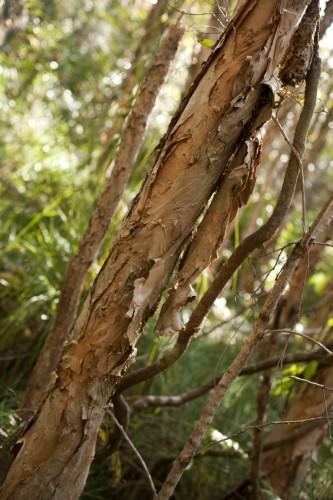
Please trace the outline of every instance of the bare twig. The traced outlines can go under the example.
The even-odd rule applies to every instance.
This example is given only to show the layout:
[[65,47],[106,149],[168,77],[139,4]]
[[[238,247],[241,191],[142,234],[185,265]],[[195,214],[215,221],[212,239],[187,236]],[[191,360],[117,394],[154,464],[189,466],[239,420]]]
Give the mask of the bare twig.
[[290,148],[292,152],[295,156],[298,163],[301,181],[302,205],[302,219],[303,233],[305,233],[306,223],[306,207],[305,190],[304,167],[302,159],[299,153],[295,147],[292,143],[284,130],[284,129],[277,117],[273,115],[272,118],[278,127],[285,140]]
[[[118,448],[120,443],[122,439],[122,433],[117,425],[114,429],[110,435],[107,442],[96,454],[95,458],[95,462],[101,462],[112,455]],[[125,399],[121,394],[117,394],[113,397],[112,402],[114,410],[114,415],[122,426],[122,427],[125,432],[127,431],[130,419],[130,408]]]
[[326,243],[322,242],[314,241],[314,244],[319,245],[330,247],[332,248],[333,246],[333,244]]
[[[234,438],[246,432],[251,431],[257,428],[263,429],[271,426],[280,425],[292,425],[307,424],[313,422],[319,422],[328,420],[326,415],[321,415],[319,416],[311,417],[303,419],[287,420],[281,420],[266,422],[260,425],[253,424],[243,427],[238,431],[220,440],[215,441],[205,446],[205,448],[198,453],[205,453],[205,451],[226,441]],[[277,442],[274,441],[265,443],[264,448],[265,451],[274,447],[278,447]],[[331,419],[333,415],[329,415]]]
[[323,390],[327,390],[328,391],[333,392],[333,387],[330,387],[324,384],[320,384],[318,383],[307,379],[292,375],[290,375],[290,379],[291,378],[298,381],[309,384]]
[[155,498],[156,494],[157,494],[155,486],[152,478],[148,468],[146,464],[141,455],[125,431],[123,427],[110,409],[108,411],[117,426],[125,439],[135,454],[138,458],[141,464],[146,476],[150,486]]
[[310,336],[304,333],[291,329],[277,329],[275,330],[266,330],[267,334],[278,333],[286,334],[291,335],[289,334],[297,335],[313,343],[318,346],[326,352],[331,356],[333,356],[333,352],[324,345],[324,344]]

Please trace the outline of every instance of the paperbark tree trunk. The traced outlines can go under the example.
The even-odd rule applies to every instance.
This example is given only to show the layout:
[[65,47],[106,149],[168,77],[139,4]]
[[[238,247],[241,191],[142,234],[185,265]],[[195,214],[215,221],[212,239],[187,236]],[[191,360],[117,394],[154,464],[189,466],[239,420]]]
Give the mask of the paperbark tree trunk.
[[[227,162],[239,144],[243,144],[265,121],[259,110],[273,106],[272,91],[269,83],[286,52],[292,36],[310,0],[250,0],[242,2],[223,39],[219,42],[171,123],[167,133],[159,148],[155,164],[121,229],[118,239],[93,285],[64,353],[47,396],[17,444],[17,453],[1,489],[1,499],[77,499],[82,492],[94,453],[97,433],[107,404],[123,371],[130,361],[143,324],[153,312],[186,240],[208,200],[227,172]],[[231,182],[229,200],[239,194],[237,186]]]
[[60,359],[65,341],[69,335],[74,323],[81,295],[81,291],[87,272],[97,255],[116,208],[130,176],[138,153],[143,142],[147,121],[176,52],[179,43],[184,32],[183,24],[180,19],[175,25],[170,26],[161,44],[160,50],[142,82],[139,92],[126,126],[110,177],[106,181],[106,187],[98,199],[90,219],[89,224],[77,250],[68,267],[60,297],[54,326],[48,336],[28,382],[27,389],[22,405],[24,412],[28,413],[37,408],[47,388],[52,372],[56,367]]

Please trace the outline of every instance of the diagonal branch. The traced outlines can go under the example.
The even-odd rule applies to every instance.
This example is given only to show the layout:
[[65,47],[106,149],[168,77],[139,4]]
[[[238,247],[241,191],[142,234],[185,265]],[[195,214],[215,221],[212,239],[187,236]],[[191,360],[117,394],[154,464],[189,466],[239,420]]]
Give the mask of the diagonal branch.
[[263,337],[271,316],[289,280],[295,271],[296,267],[307,251],[309,245],[314,234],[327,218],[333,208],[333,194],[320,212],[311,226],[302,239],[292,251],[279,277],[274,286],[267,295],[267,298],[251,334],[246,340],[242,349],[226,371],[211,395],[208,402],[189,439],[180,454],[174,462],[172,467],[157,497],[158,500],[168,500],[172,495],[185,470],[198,450],[204,436],[223,398],[231,385],[252,353],[257,344],[261,341]]
[[[131,407],[133,411],[141,411],[149,408],[162,407],[179,407],[189,402],[206,394],[216,386],[223,376],[224,371],[206,382],[196,387],[181,394],[177,395],[160,396],[156,395],[148,395],[141,397],[134,397]],[[285,355],[283,362],[284,366],[289,364],[300,363],[309,361],[318,360],[322,363],[330,362],[330,357],[322,352],[322,349],[318,349],[308,352],[298,352]],[[245,376],[259,373],[271,368],[278,368],[281,360],[281,356],[275,356],[257,363],[248,365],[240,371],[239,376]],[[326,347],[333,347],[333,342]]]
[[152,478],[148,468],[146,464],[141,455],[131,440],[121,424],[120,423],[111,410],[109,409],[108,411],[123,436],[135,454],[138,458],[141,464],[147,478],[152,491],[154,495],[155,498],[156,495],[156,489]]
[[[197,331],[214,302],[237,269],[256,248],[271,239],[287,214],[292,201],[299,173],[299,165],[297,157],[292,151],[290,157],[283,184],[277,203],[271,216],[259,229],[250,235],[238,246],[230,257],[222,266],[218,274],[193,311],[189,321],[179,335],[175,346],[154,363],[146,367],[137,370],[123,377],[118,386],[118,391],[121,392],[136,384],[153,377],[175,363],[187,348],[193,336]],[[320,59],[316,53],[308,74],[303,108],[298,121],[293,142],[293,146],[298,152],[301,159],[304,154],[306,141],[308,132],[315,107],[317,94],[317,90],[320,73]]]
[[130,114],[110,177],[107,179],[105,188],[98,200],[91,216],[88,227],[81,241],[78,249],[68,267],[60,297],[55,322],[52,330],[48,336],[30,378],[22,406],[26,408],[36,407],[41,399],[50,380],[51,373],[57,365],[62,354],[64,342],[68,337],[76,316],[82,288],[87,271],[96,257],[123,191],[126,186],[138,153],[143,141],[148,118],[175,54],[180,41],[184,32],[184,27],[180,19],[177,23],[169,28],[163,40],[158,54],[142,83],[136,101]]

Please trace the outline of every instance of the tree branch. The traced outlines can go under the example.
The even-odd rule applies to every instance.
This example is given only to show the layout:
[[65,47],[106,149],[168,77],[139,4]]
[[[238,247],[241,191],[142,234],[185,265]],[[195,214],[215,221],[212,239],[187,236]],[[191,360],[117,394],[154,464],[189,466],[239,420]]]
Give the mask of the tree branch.
[[[204,395],[216,386],[223,376],[224,372],[222,372],[205,383],[201,384],[195,388],[187,391],[179,395],[162,396],[152,395],[131,398],[131,407],[133,411],[141,411],[149,408],[160,407],[179,407],[195,399]],[[300,352],[288,354],[284,357],[283,364],[286,365],[316,360],[323,362],[330,362],[330,357],[324,354],[321,349],[308,352]],[[268,369],[279,367],[281,356],[275,356],[264,361],[249,365],[240,371],[239,376],[247,376],[262,372]],[[333,341],[329,346],[333,348]]]
[[107,180],[105,189],[99,198],[93,211],[88,226],[77,251],[68,267],[60,297],[54,325],[46,340],[29,380],[26,393],[21,408],[32,408],[37,407],[45,391],[50,380],[52,371],[56,368],[61,356],[64,344],[73,326],[79,303],[81,291],[86,274],[97,254],[110,223],[123,191],[127,183],[143,140],[147,121],[154,104],[184,32],[184,26],[179,18],[177,24],[170,26],[161,44],[160,50],[142,82],[138,95],[128,120],[111,174]]
[[109,409],[108,411],[123,436],[135,454],[138,458],[141,464],[146,476],[152,491],[155,499],[157,493],[156,490],[154,483],[148,468],[146,464],[141,455],[131,440],[121,424],[120,423],[111,410]]
[[306,253],[314,233],[326,219],[333,207],[333,194],[320,212],[311,226],[297,246],[293,249],[279,277],[274,286],[270,291],[257,321],[251,334],[246,340],[243,347],[239,353],[226,371],[211,395],[208,402],[189,439],[180,454],[174,462],[172,467],[157,497],[158,500],[166,500],[170,498],[174,491],[185,469],[189,464],[196,453],[208,428],[212,421],[217,409],[230,386],[235,379],[250,356],[256,346],[263,337],[272,312],[275,308],[284,290],[287,283],[294,272],[297,265]]
[[[271,216],[259,229],[250,235],[238,246],[230,257],[222,266],[218,274],[204,295],[195,307],[187,324],[179,334],[175,346],[157,361],[149,366],[137,370],[124,376],[118,386],[118,391],[121,392],[160,373],[177,361],[187,348],[191,339],[198,329],[214,302],[237,269],[256,248],[272,238],[288,212],[295,190],[300,168],[297,157],[292,151],[290,157],[283,184],[277,203]],[[298,152],[301,159],[304,155],[306,139],[315,107],[320,70],[320,60],[317,53],[313,60],[307,79],[303,109],[300,115],[295,132],[293,146]]]

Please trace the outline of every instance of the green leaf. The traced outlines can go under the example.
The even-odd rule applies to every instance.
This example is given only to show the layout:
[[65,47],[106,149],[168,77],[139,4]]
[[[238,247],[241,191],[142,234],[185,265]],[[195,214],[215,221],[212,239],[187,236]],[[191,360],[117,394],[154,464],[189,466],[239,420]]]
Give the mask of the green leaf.
[[333,326],[333,317],[330,317],[327,322],[327,326],[328,328],[332,328]]
[[314,360],[309,363],[308,364],[305,369],[303,375],[304,378],[309,380],[312,379],[316,372],[317,371],[318,363],[318,362]]
[[215,40],[209,38],[205,38],[201,40],[200,39],[200,43],[203,47],[207,47],[210,48],[214,46],[215,44]]

